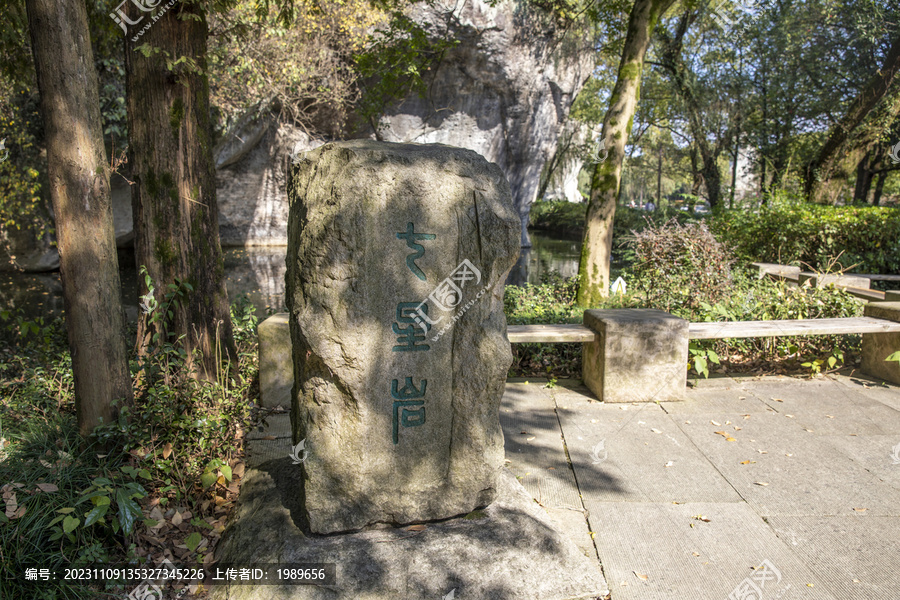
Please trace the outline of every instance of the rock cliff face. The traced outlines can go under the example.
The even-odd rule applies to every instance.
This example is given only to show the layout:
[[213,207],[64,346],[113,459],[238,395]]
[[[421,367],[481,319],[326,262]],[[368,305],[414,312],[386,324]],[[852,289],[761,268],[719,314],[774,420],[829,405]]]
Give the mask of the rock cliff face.
[[493,6],[480,0],[462,3],[440,1],[429,7],[418,7],[415,17],[419,22],[441,23],[433,27],[436,34],[461,42],[449,51],[430,75],[428,97],[408,97],[384,117],[379,137],[387,141],[440,143],[471,149],[500,166],[511,186],[514,204],[522,222],[522,244],[529,245],[526,228],[530,206],[538,191],[542,171],[555,150],[573,101],[593,68],[593,51],[587,40],[573,33],[561,35],[546,14],[529,8],[524,2],[505,1]]
[[[425,77],[429,90],[426,98],[413,95],[392,106],[384,117],[378,132],[359,135],[395,142],[441,143],[473,150],[499,166],[510,183],[514,204],[522,224],[522,244],[530,246],[525,228],[531,204],[538,192],[542,176],[551,177],[558,164],[565,195],[571,200],[577,197],[572,187],[580,165],[570,161],[552,161],[572,103],[592,70],[594,53],[590,41],[571,30],[563,35],[548,15],[519,0],[505,0],[493,6],[482,0],[457,3],[439,0],[430,7],[416,6],[413,17],[434,34],[460,40]],[[255,109],[249,112],[215,151],[221,242],[223,246],[285,246],[288,205],[285,190],[285,170],[292,152],[310,150],[330,140],[315,139],[291,125],[277,122],[270,111]],[[126,183],[113,183],[113,201],[118,245],[129,245],[132,238],[130,194]],[[28,270],[51,270],[59,264],[55,250],[44,246],[17,253]]]

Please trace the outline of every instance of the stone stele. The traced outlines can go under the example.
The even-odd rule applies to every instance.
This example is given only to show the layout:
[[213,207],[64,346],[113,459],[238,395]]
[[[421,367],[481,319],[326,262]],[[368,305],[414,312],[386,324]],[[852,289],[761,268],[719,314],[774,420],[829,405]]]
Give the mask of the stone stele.
[[499,405],[511,357],[502,302],[504,281],[519,251],[519,221],[512,204],[509,186],[500,169],[473,151],[438,145],[402,144],[357,140],[327,144],[297,157],[288,185],[289,211],[286,287],[293,350],[294,384],[292,395],[293,442],[305,444],[297,454],[303,461],[301,527],[320,534],[354,531],[379,523],[398,525],[449,518],[492,503],[504,457],[503,437],[499,422]]

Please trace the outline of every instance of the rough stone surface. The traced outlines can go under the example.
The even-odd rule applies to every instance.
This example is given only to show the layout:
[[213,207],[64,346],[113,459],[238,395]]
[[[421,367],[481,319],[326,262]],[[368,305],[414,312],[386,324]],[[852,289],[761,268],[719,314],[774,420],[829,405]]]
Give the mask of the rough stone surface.
[[890,290],[885,292],[885,301],[894,302],[900,302],[900,290]]
[[795,278],[799,277],[801,270],[800,266],[793,266],[770,263],[752,263],[752,265],[758,269],[760,279],[768,273]]
[[[862,363],[861,368],[864,373],[889,381],[896,384],[900,384],[900,361],[885,361],[887,357],[896,352],[900,351],[900,333],[878,333],[874,334],[862,334]],[[892,302],[870,302],[865,306],[864,311],[865,316],[900,322],[900,301]]]
[[585,383],[598,398],[605,402],[642,402],[680,400],[684,395],[686,383],[688,344],[688,321],[655,309],[614,309],[610,310],[587,310],[584,314],[584,324],[598,333],[598,340],[584,344],[583,365],[583,378]]
[[871,280],[864,277],[857,277],[850,275],[828,274],[819,274],[807,272],[802,272],[799,276],[799,282],[802,286],[807,280],[812,287],[825,287],[829,285],[842,286],[869,289],[871,285]]
[[460,4],[450,0],[414,5],[412,16],[417,22],[435,24],[431,28],[437,38],[458,40],[460,44],[445,51],[437,68],[423,76],[428,85],[427,98],[412,94],[387,113],[379,133],[387,141],[442,143],[475,150],[502,169],[509,181],[515,206],[521,220],[523,245],[529,245],[526,228],[529,210],[538,190],[542,171],[553,154],[573,101],[594,68],[594,41],[578,25],[561,30],[546,13],[526,2],[507,0],[495,3],[479,0]]
[[293,368],[288,314],[282,313],[273,315],[260,323],[258,327],[259,353],[260,406],[267,408],[282,407],[289,407],[291,403],[290,396],[293,383]]
[[503,471],[498,479],[498,498],[491,506],[468,517],[429,524],[420,531],[394,528],[323,537],[308,537],[296,526],[297,514],[303,510],[296,500],[301,481],[300,468],[286,458],[268,462],[258,470],[252,469],[245,474],[236,516],[216,552],[221,563],[337,563],[337,584],[333,586],[267,586],[239,585],[212,588],[211,600],[412,600],[444,598],[455,589],[453,597],[498,600],[540,600],[591,599],[606,596],[607,588],[597,563],[581,554],[572,541],[565,537],[510,473]]
[[[286,299],[290,313],[294,371],[294,442],[305,441],[309,454],[304,466],[305,511],[311,532],[328,533],[354,530],[376,523],[405,524],[462,515],[493,500],[503,457],[503,440],[498,413],[506,372],[512,360],[502,303],[504,282],[519,249],[519,225],[503,173],[474,152],[440,145],[398,144],[359,140],[328,145],[300,156],[290,182]],[[426,302],[427,320],[433,324],[426,334],[414,321],[415,309]],[[457,292],[446,286],[455,281]],[[470,279],[460,277],[464,267]]]

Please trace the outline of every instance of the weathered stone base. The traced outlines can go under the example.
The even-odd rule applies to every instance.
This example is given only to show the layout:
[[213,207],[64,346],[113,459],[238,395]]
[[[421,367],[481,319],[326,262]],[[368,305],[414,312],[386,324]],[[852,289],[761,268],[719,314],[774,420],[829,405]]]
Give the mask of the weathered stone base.
[[291,404],[291,390],[293,383],[292,345],[290,336],[289,317],[287,313],[279,313],[273,315],[258,324],[258,339],[260,391],[260,406],[267,408],[281,407],[289,408]]
[[597,340],[583,344],[583,379],[586,386],[603,402],[640,402],[681,400],[685,392],[689,341],[688,336],[688,321],[656,309],[612,309],[608,310],[587,310],[584,314],[584,325],[597,333]]
[[[862,359],[861,370],[865,373],[896,384],[900,384],[900,364],[896,361],[885,361],[887,357],[896,352],[900,351],[900,333],[876,333],[862,335]],[[865,316],[900,322],[900,302],[870,302],[865,306],[864,311]]]
[[428,524],[420,531],[403,528],[378,529],[343,535],[307,537],[294,523],[303,508],[299,500],[301,468],[287,458],[270,461],[245,473],[235,518],[218,549],[216,558],[222,562],[243,566],[252,563],[336,563],[338,583],[333,587],[240,585],[213,587],[210,600],[413,600],[445,598],[455,588],[454,598],[488,600],[547,600],[592,599],[605,597],[608,589],[596,560],[584,556],[506,469],[501,473],[497,501],[466,518],[457,518]]

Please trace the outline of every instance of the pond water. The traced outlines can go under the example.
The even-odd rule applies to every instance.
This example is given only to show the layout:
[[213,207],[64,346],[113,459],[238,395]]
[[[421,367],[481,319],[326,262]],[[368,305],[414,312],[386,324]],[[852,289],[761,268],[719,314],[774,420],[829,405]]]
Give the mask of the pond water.
[[[284,310],[285,246],[273,247],[233,247],[224,249],[226,282],[230,301],[243,294],[256,306],[258,315],[263,316],[270,310],[277,312]],[[522,249],[519,260],[508,277],[508,284],[538,283],[543,275],[555,270],[565,277],[577,275],[581,239],[549,235],[544,232],[531,232],[532,248]],[[58,272],[36,274],[0,273],[0,309],[21,309],[28,319],[40,316],[47,318],[62,314],[63,310],[62,288]],[[132,252],[120,251],[121,276],[126,314],[129,320],[136,321],[138,313],[137,275]]]

